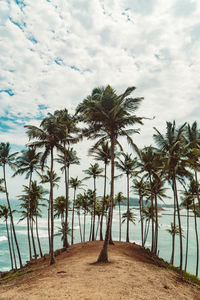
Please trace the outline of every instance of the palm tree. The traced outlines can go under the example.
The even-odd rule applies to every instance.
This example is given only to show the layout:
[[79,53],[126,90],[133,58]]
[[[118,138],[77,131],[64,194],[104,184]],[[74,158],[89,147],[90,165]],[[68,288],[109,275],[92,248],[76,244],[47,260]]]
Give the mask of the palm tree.
[[0,219],[3,218],[4,218],[6,225],[7,237],[9,249],[10,257],[11,264],[11,268],[12,270],[14,269],[13,264],[13,259],[11,246],[10,239],[9,231],[8,227],[8,223],[9,211],[6,205],[0,205]]
[[[178,196],[177,183],[177,179],[179,171],[182,172],[182,175],[187,174],[183,161],[183,153],[184,135],[185,127],[186,123],[182,125],[179,129],[175,129],[177,128],[174,120],[173,123],[167,121],[166,131],[165,135],[161,134],[156,128],[154,128],[156,132],[153,136],[156,143],[160,149],[164,154],[166,158],[166,169],[168,173],[168,179],[172,187],[174,195],[174,228],[176,225],[176,210],[177,208],[178,220],[179,229],[180,251],[180,271],[182,275],[183,255],[183,251],[182,234],[181,223],[179,203]],[[173,241],[172,244],[172,249],[174,249],[175,239],[175,233],[172,236]],[[172,259],[171,263],[173,264],[174,257],[172,255]]]
[[143,199],[146,195],[147,197],[147,182],[143,180],[145,179],[143,178],[135,179],[137,178],[133,179],[133,184],[132,188],[137,195],[139,195],[139,199],[140,213],[141,231],[141,235],[142,245],[144,248],[144,219],[143,210],[144,206]]
[[71,242],[72,246],[74,242],[74,214],[76,198],[76,193],[77,189],[78,189],[82,188],[83,184],[82,185],[82,180],[79,180],[77,176],[76,178],[71,177],[69,181],[69,183],[70,187],[74,189],[73,205],[72,210],[72,227]]
[[[80,160],[77,156],[77,155],[76,151],[72,148],[68,147],[67,149],[66,147],[66,143],[64,143],[64,149],[62,154],[60,155],[57,156],[59,157],[55,160],[62,165],[61,170],[65,175],[65,193],[66,197],[65,212],[65,228],[67,228],[68,220],[69,200],[69,172],[70,166],[75,164],[78,165],[80,164]],[[66,233],[64,236],[63,243],[63,247],[67,248],[69,245],[68,240],[68,236]]]
[[[170,263],[172,260],[172,258],[174,254],[172,253],[174,252],[173,247],[173,239],[174,239],[176,235],[180,235],[180,228],[177,224],[176,226],[173,222],[171,222],[171,226],[170,229],[166,229],[166,230],[172,237],[172,251]],[[183,233],[183,229],[181,232],[181,236],[184,237]]]
[[6,165],[8,165],[11,169],[15,170],[15,158],[17,154],[17,152],[10,154],[10,144],[8,143],[1,143],[0,146],[0,166],[2,166],[3,170],[3,175],[4,189],[6,194],[6,198],[8,207],[11,225],[11,231],[13,231],[14,238],[17,250],[19,261],[20,267],[21,269],[23,265],[22,264],[21,256],[18,243],[16,234],[15,229],[12,212],[10,203],[9,198],[7,186],[6,175]]
[[100,240],[103,240],[103,219],[105,203],[106,192],[107,174],[107,166],[109,165],[111,158],[111,149],[108,142],[103,142],[103,143],[99,145],[96,147],[92,147],[89,151],[90,154],[94,156],[94,158],[98,161],[102,161],[104,164],[104,189],[103,202],[101,218],[100,223]]
[[[54,170],[51,176],[51,173],[48,169],[45,174],[40,175],[41,181],[41,183],[50,183],[52,177],[53,187],[59,187],[58,183],[60,182],[61,177],[57,176],[56,172]],[[48,210],[48,229],[49,245],[49,251],[50,253],[51,246],[51,242],[50,225],[50,220],[51,204],[51,198],[50,200],[51,195],[49,193]]]
[[[38,170],[42,169],[41,168],[40,163],[41,156],[41,152],[37,153],[36,154],[36,149],[30,147],[26,150],[21,151],[21,156],[17,157],[16,161],[17,167],[17,169],[13,176],[14,177],[18,175],[22,175],[26,174],[25,178],[28,179],[29,177],[29,192],[31,188],[32,179],[32,175],[35,170],[39,175]],[[30,261],[32,258],[31,248],[30,235],[30,223],[29,216],[27,216],[27,232],[29,248],[29,253]],[[29,200],[29,205],[30,207],[30,203],[31,199],[30,199]],[[30,195],[29,194],[29,199],[30,197]]]
[[118,203],[119,213],[119,241],[121,241],[121,203],[125,201],[126,199],[126,197],[124,197],[122,192],[120,192],[115,196],[115,200],[114,200],[117,205]]
[[[56,118],[58,126],[61,128],[62,138],[61,137],[61,142],[63,146],[63,155],[58,159],[62,160],[60,162],[63,166],[62,171],[64,172],[65,180],[65,200],[66,198],[65,205],[65,224],[64,229],[66,228],[67,230],[68,222],[69,200],[69,159],[71,162],[70,164],[75,163],[79,164],[79,160],[76,156],[76,152],[71,148],[70,150],[69,145],[72,144],[77,143],[79,139],[76,135],[79,131],[77,127],[77,123],[78,121],[76,117],[69,114],[68,109],[63,109],[65,110],[56,110],[53,115],[51,115],[52,118]],[[68,238],[68,234],[65,233],[64,236],[63,240],[63,244],[65,248],[69,247]],[[74,159],[73,163],[72,159]],[[68,144],[68,149],[67,147]]]
[[108,262],[108,244],[110,239],[111,223],[114,194],[114,160],[115,146],[119,143],[118,138],[122,136],[126,137],[129,143],[137,149],[130,136],[132,134],[138,132],[138,130],[125,128],[132,126],[136,124],[142,124],[142,118],[138,117],[134,114],[143,99],[144,98],[134,98],[130,97],[131,93],[135,90],[135,87],[127,88],[125,92],[119,95],[116,92],[109,84],[106,88],[95,88],[90,95],[79,104],[76,111],[80,118],[88,127],[83,130],[83,135],[90,139],[100,138],[94,147],[96,147],[106,140],[110,140],[111,150],[111,174],[110,197],[110,203],[108,220],[104,244],[98,258],[98,262]]
[[51,220],[51,237],[50,242],[51,240],[50,247],[50,264],[55,263],[54,252],[54,227],[53,204],[53,180],[54,158],[54,149],[57,148],[62,152],[63,148],[60,144],[62,137],[62,127],[58,126],[57,119],[52,117],[52,114],[43,119],[39,127],[31,125],[26,125],[25,128],[27,128],[27,132],[29,139],[34,139],[34,141],[29,145],[38,148],[45,148],[44,152],[41,158],[41,162],[43,167],[48,156],[50,155],[50,198]]
[[[127,216],[131,215],[129,213],[130,210],[129,205],[129,199],[130,187],[129,189],[130,181],[130,177],[132,176],[133,172],[137,167],[137,159],[132,159],[132,154],[125,153],[121,153],[124,159],[124,161],[118,157],[118,161],[116,161],[116,168],[123,172],[118,176],[122,176],[122,174],[125,173],[127,178]],[[129,242],[129,218],[127,218],[127,225],[126,238],[126,242]]]
[[[157,151],[159,150],[154,147],[150,146],[149,147],[145,147],[141,150],[140,151],[140,159],[138,162],[138,167],[141,169],[137,172],[144,174],[143,177],[148,179],[149,183],[149,189],[148,188],[148,183],[145,191],[149,190],[149,191],[152,210],[151,209],[152,217],[151,215],[152,229],[152,238],[151,251],[156,254],[157,252],[158,230],[157,199],[157,193],[154,193],[153,188],[153,180],[158,184],[160,180],[160,170],[163,166],[160,153]],[[153,217],[154,211],[156,215],[155,222],[154,221],[154,215]],[[155,211],[154,208],[154,200],[155,202]]]
[[33,229],[34,225],[33,226],[34,222],[36,226],[36,232],[38,244],[38,247],[40,252],[40,256],[43,257],[40,241],[39,237],[38,224],[38,217],[41,217],[41,213],[40,206],[47,206],[44,204],[40,202],[46,200],[47,200],[44,196],[48,193],[42,186],[37,184],[37,181],[32,181],[31,183],[31,187],[27,186],[23,186],[24,190],[23,189],[24,194],[20,195],[18,199],[22,201],[20,207],[24,209],[24,211],[22,211],[22,217],[20,221],[24,219],[25,218],[29,218],[30,220],[30,225],[32,240],[34,251],[34,255],[36,259],[37,257],[36,248],[35,246]]
[[96,178],[104,176],[100,174],[103,172],[103,169],[99,167],[99,164],[97,163],[93,163],[95,164],[90,164],[90,166],[87,170],[83,170],[83,172],[89,176],[84,178],[84,179],[88,179],[93,178],[94,187],[94,191],[93,208],[93,222],[92,237],[92,241],[96,240],[95,239],[95,226],[96,208]]

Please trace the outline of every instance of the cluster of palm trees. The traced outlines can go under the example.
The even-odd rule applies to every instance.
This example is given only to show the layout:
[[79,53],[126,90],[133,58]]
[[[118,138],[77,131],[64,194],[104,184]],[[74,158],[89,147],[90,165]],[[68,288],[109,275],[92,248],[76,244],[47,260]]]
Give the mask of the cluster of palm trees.
[[[183,268],[183,233],[180,213],[181,207],[185,207],[188,213],[185,270],[187,266],[189,227],[189,212],[192,211],[194,216],[197,248],[197,254],[196,275],[198,276],[199,260],[198,227],[197,220],[200,214],[199,184],[198,184],[200,132],[195,121],[191,126],[185,123],[177,129],[175,122],[166,122],[166,133],[162,133],[156,128],[153,136],[156,146],[150,146],[139,149],[132,139],[132,134],[139,133],[139,129],[135,129],[135,125],[143,125],[144,118],[136,116],[135,113],[144,98],[134,98],[130,96],[136,87],[128,87],[120,96],[111,86],[96,88],[79,104],[73,117],[66,109],[56,111],[43,119],[39,127],[30,125],[25,126],[29,141],[27,148],[19,154],[15,153],[10,154],[10,144],[0,143],[0,165],[3,170],[3,178],[0,183],[1,191],[6,193],[7,206],[0,206],[0,216],[4,217],[6,224],[12,268],[16,267],[15,253],[13,244],[15,243],[21,268],[22,263],[13,220],[13,213],[10,204],[6,181],[6,164],[14,170],[14,176],[25,174],[28,184],[24,187],[23,194],[19,196],[22,218],[27,220],[27,233],[30,259],[37,257],[33,230],[36,226],[38,246],[42,257],[37,219],[41,214],[40,206],[47,204],[50,259],[50,264],[55,263],[54,252],[54,218],[58,216],[61,220],[61,226],[59,230],[65,248],[74,243],[74,217],[76,212],[78,217],[81,242],[86,240],[85,226],[86,216],[89,212],[91,218],[89,240],[93,241],[99,236],[104,242],[100,253],[97,262],[108,262],[108,245],[112,242],[112,219],[114,206],[118,204],[119,214],[119,238],[121,242],[121,223],[126,222],[126,241],[130,242],[129,231],[130,222],[135,222],[135,216],[129,202],[131,190],[138,195],[139,200],[141,231],[141,244],[145,246],[150,229],[151,235],[151,252],[158,255],[159,221],[159,211],[158,202],[166,197],[166,183],[172,188],[174,206],[173,221],[169,231],[172,236],[172,246],[171,263],[174,264],[175,236],[179,234],[180,262],[180,272]],[[70,165],[81,164],[72,145],[79,142],[83,138],[96,140],[94,145],[89,149],[89,153],[95,160],[103,163],[105,168],[101,168],[97,162],[91,163],[89,168],[83,171],[86,176],[84,180],[93,178],[93,189],[86,189],[77,195],[77,189],[84,188],[83,181],[76,177],[70,178]],[[65,180],[65,195],[54,199],[54,189],[60,179],[55,172],[54,165],[55,161],[60,164]],[[114,190],[114,184],[122,175],[126,175],[127,191],[126,197],[120,192],[115,195]],[[96,182],[99,176],[104,178],[104,187],[101,197],[97,196]],[[125,137],[133,149],[133,153],[125,153],[120,138]],[[49,183],[49,199],[44,202],[47,192],[41,184]],[[121,204],[126,201],[127,211],[121,217]],[[108,167],[110,163],[110,190],[108,196]],[[69,197],[69,188],[73,188],[74,194],[70,204]],[[84,223],[82,228],[80,216],[81,212],[84,216]],[[34,174],[40,178],[40,183],[33,179]],[[103,227],[104,220],[106,220],[105,237]],[[178,186],[183,187],[180,193]],[[120,174],[116,176],[116,168]],[[71,211],[71,219],[69,219],[69,211]],[[43,148],[43,153],[37,150]],[[59,153],[55,159],[55,152]],[[68,241],[71,234],[71,242]],[[80,129],[79,124],[83,124]]]

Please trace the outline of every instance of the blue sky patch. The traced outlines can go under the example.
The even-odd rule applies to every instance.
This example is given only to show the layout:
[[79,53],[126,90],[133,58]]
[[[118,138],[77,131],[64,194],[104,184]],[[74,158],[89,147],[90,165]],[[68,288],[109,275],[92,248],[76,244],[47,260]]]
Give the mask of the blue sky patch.
[[10,96],[14,96],[15,94],[12,89],[7,89],[3,90],[0,90],[0,93],[4,93],[4,92],[8,94]]

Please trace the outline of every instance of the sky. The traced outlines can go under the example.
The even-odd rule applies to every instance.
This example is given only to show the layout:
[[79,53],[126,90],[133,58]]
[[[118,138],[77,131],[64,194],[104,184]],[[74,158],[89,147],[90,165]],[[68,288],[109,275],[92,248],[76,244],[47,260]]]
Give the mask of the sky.
[[[0,142],[10,142],[14,151],[20,151],[28,141],[23,125],[30,124],[39,126],[41,120],[50,111],[67,108],[72,114],[77,106],[95,87],[110,85],[119,93],[123,92],[128,86],[135,86],[136,90],[132,96],[145,98],[136,115],[154,119],[144,121],[140,134],[133,137],[136,144],[140,147],[153,144],[152,134],[154,126],[164,133],[166,122],[176,120],[177,126],[187,122],[191,123],[199,119],[200,101],[200,1],[194,0],[117,0],[58,0],[0,0]],[[79,155],[82,159],[81,167],[72,170],[72,175],[84,177],[81,173],[81,169],[87,169],[91,159],[87,156],[88,140],[76,146]],[[21,185],[26,183],[24,178],[9,179],[10,193],[13,197],[21,192]],[[125,186],[122,181],[118,186]],[[132,151],[126,146],[127,151]],[[12,174],[8,169],[8,175]]]

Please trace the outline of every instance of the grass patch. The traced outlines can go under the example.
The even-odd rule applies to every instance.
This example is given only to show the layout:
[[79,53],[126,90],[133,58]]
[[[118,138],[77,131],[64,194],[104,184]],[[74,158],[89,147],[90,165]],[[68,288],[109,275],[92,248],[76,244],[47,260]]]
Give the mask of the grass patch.
[[5,276],[2,276],[0,279],[0,284],[4,282],[10,281],[16,279],[18,280],[19,279],[23,278],[27,273],[31,273],[32,271],[32,270],[29,266],[28,268],[24,268],[16,271],[11,271],[5,274]]
[[[184,271],[183,269],[182,274],[183,279],[184,279],[191,282],[196,284],[200,286],[200,278],[195,276],[195,275],[189,273]],[[169,264],[169,269],[175,271],[175,272],[180,274],[180,272],[179,268],[173,265]]]

